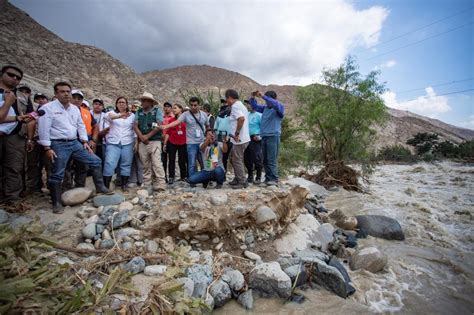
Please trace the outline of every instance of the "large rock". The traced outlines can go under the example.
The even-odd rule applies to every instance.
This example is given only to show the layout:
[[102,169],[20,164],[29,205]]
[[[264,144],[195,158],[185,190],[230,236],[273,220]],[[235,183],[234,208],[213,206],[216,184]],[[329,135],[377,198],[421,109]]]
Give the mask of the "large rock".
[[82,187],[80,188],[75,188],[67,191],[62,194],[61,197],[62,203],[67,206],[69,205],[70,206],[80,204],[84,202],[92,195],[93,191],[90,189],[86,187]]
[[383,269],[387,262],[387,257],[376,248],[374,247],[368,247],[361,249],[357,250],[351,257],[349,265],[352,270],[363,269],[367,270],[371,272],[375,273]]
[[118,193],[115,193],[111,195],[99,195],[94,197],[93,199],[93,203],[95,207],[105,206],[112,205],[117,205],[123,202],[125,199],[122,195]]
[[115,241],[111,239],[102,239],[99,246],[100,249],[110,249],[114,247],[115,243]]
[[309,274],[308,273],[305,268],[303,264],[297,264],[299,265],[294,265],[286,268],[284,271],[290,278],[292,283],[295,283],[296,280],[296,287],[298,287],[306,283],[307,283]]
[[146,265],[145,261],[142,257],[136,256],[138,257],[135,257],[126,264],[125,264],[123,268],[124,270],[133,274],[136,274],[141,272],[144,271]]
[[228,201],[228,196],[224,193],[216,193],[218,194],[213,194],[210,199],[211,204],[215,205],[216,206],[223,205],[227,203]]
[[121,240],[126,237],[135,237],[140,235],[141,233],[141,231],[130,227],[126,227],[115,231],[114,233],[115,237],[117,240]]
[[185,277],[181,277],[183,278],[178,278],[177,281],[178,283],[182,284],[183,289],[185,294],[190,297],[192,296],[194,289],[194,283],[192,279]]
[[96,225],[95,223],[91,223],[87,225],[81,230],[81,232],[84,238],[89,239],[93,239],[96,234]]
[[318,284],[335,293],[339,296],[345,298],[351,294],[355,292],[354,288],[347,283],[346,280],[337,267],[331,266],[322,261],[316,261],[312,265],[311,271],[312,275],[311,277],[312,281]]
[[319,223],[313,215],[309,214],[302,214],[292,223],[290,223],[286,231],[279,239],[275,240],[275,246],[278,253],[283,254],[290,254],[296,250],[304,250],[306,249],[315,242],[321,242],[317,237],[317,233],[320,227]]
[[186,269],[186,276],[191,279],[194,283],[194,288],[192,296],[198,298],[205,298],[207,288],[211,283],[213,279],[212,270],[210,266],[201,264],[196,264],[191,266]]
[[248,289],[250,290],[246,291],[239,295],[238,299],[237,300],[239,304],[243,306],[246,310],[249,310],[253,308],[253,291],[252,289]]
[[239,270],[235,270],[231,268],[226,268],[221,278],[224,282],[226,282],[233,291],[238,291],[242,290],[245,284],[245,280],[243,275]]
[[311,193],[321,197],[327,196],[328,195],[328,191],[322,186],[310,181],[300,177],[295,177],[297,178],[291,178],[287,180],[287,183],[291,185],[298,186],[308,189]]
[[144,274],[148,276],[161,276],[165,274],[167,269],[167,266],[165,265],[148,265],[150,266],[146,266],[144,270]]
[[4,224],[5,223],[9,220],[9,216],[8,212],[4,211],[6,210],[0,209],[0,224]]
[[403,231],[398,221],[392,218],[380,215],[360,215],[356,216],[358,224],[359,231],[359,235],[370,235],[376,237],[392,240],[404,240],[405,238]]
[[258,208],[255,214],[255,220],[257,224],[261,224],[266,222],[269,221],[278,219],[274,211],[270,208],[266,206],[262,206]]
[[321,246],[321,250],[326,252],[329,244],[334,239],[333,234],[335,230],[333,226],[329,223],[325,223],[321,225],[316,234],[315,237],[320,244]]
[[112,228],[115,229],[116,229],[123,226],[128,223],[132,220],[132,218],[129,214],[129,212],[128,210],[124,210],[114,215],[111,221]]
[[264,297],[273,297],[288,298],[291,294],[291,280],[289,276],[285,273],[283,271],[280,266],[277,262],[272,262],[270,263],[262,263],[258,265],[250,272],[249,279],[249,286],[257,292]]
[[221,279],[211,284],[209,292],[214,299],[214,303],[216,308],[223,306],[224,304],[232,298],[232,294],[228,284],[222,280]]
[[131,202],[125,201],[126,202],[122,202],[119,206],[118,210],[121,211],[125,211],[125,210],[129,211],[133,210],[133,204]]
[[358,224],[357,219],[356,217],[352,216],[344,216],[336,221],[336,225],[341,228],[345,230],[356,230]]

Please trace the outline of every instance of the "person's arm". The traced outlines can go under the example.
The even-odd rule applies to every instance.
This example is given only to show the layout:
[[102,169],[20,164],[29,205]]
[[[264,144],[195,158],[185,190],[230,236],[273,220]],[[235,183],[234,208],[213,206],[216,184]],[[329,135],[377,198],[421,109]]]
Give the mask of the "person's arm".
[[14,103],[16,101],[16,97],[14,93],[10,91],[6,91],[5,93],[4,91],[4,103],[2,107],[0,109],[0,123],[3,123],[7,117],[9,111],[11,107]]
[[251,97],[249,101],[251,105],[252,109],[258,112],[263,113],[264,109],[265,109],[265,105],[259,105],[256,100],[255,97]]
[[44,107],[45,113],[44,115],[39,117],[38,120],[38,131],[39,139],[38,143],[43,146],[44,146],[46,151],[50,146],[51,144],[50,136],[52,123],[52,116],[49,111],[47,107]]
[[138,121],[135,121],[134,124],[134,130],[137,136],[139,141],[144,143],[147,144],[148,142],[149,141],[145,139],[144,136],[140,130],[138,126]]
[[222,147],[222,151],[223,153],[227,153],[228,149],[227,138],[227,136],[224,136],[223,138]]
[[161,128],[161,129],[165,130],[166,129],[172,128],[177,126],[181,123],[184,122],[185,118],[185,114],[181,114],[178,118],[178,119],[173,122],[166,125],[162,125]]
[[243,116],[242,116],[237,119],[237,123],[236,130],[234,135],[234,139],[236,142],[240,142],[240,132],[243,126],[245,121],[245,117]]
[[265,95],[262,95],[262,100],[263,98],[266,102],[270,104],[269,108],[274,108],[280,118],[283,118],[284,116],[284,106],[279,101]]
[[33,151],[34,146],[34,142],[33,140],[36,127],[36,122],[37,121],[33,120],[28,123],[27,124],[27,152],[29,152]]
[[206,138],[204,142],[200,144],[200,151],[203,152],[204,152],[207,147],[208,146],[210,141],[209,140],[206,136]]

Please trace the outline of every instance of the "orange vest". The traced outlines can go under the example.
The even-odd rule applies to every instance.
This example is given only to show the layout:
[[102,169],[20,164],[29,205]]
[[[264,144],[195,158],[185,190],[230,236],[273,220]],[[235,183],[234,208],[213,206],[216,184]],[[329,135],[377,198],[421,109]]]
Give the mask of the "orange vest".
[[80,109],[83,122],[85,126],[86,132],[88,136],[92,136],[92,115],[88,109],[86,108],[81,107]]

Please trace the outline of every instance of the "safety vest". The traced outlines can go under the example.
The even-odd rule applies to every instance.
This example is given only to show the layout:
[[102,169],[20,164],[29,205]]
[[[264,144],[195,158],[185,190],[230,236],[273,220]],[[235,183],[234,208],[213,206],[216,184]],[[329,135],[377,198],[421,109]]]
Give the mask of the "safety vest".
[[80,106],[81,115],[83,122],[85,126],[86,132],[88,136],[92,136],[92,115],[88,109],[81,107]]

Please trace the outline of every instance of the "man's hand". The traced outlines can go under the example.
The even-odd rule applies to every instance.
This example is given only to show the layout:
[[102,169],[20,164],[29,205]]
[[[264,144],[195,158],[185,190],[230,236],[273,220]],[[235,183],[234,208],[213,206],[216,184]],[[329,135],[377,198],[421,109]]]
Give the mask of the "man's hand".
[[135,141],[133,148],[133,152],[136,153],[138,152],[138,148],[139,142],[137,141]]
[[226,135],[224,135],[222,139],[223,139],[223,143],[227,143],[228,139],[228,136]]
[[34,141],[30,140],[27,141],[26,150],[28,152],[32,152],[34,148],[35,144]]
[[17,120],[25,123],[29,123],[30,121],[34,119],[31,115],[27,114],[23,115],[17,116]]
[[165,153],[167,152],[167,143],[165,143],[164,142],[162,151]]
[[260,98],[262,98],[263,94],[259,91],[256,91],[256,96]]
[[13,104],[17,99],[16,95],[11,91],[5,91],[4,93],[5,103],[9,105]]
[[95,150],[96,146],[96,142],[94,140],[90,140],[88,144],[89,144],[89,147],[93,150]]
[[140,139],[141,142],[145,144],[148,144],[149,142],[149,137],[146,135],[142,135],[142,137]]
[[50,149],[46,151],[46,155],[47,159],[51,161],[51,163],[55,163],[54,162],[57,157],[57,156],[54,150],[52,149]]
[[91,153],[92,155],[93,151],[89,145],[88,142],[84,142],[83,145],[86,150],[90,153]]
[[127,118],[132,114],[130,112],[126,112],[121,114],[120,113],[120,118],[126,119]]
[[236,134],[235,136],[234,134],[234,141],[238,143],[239,141],[240,143],[240,134]]

